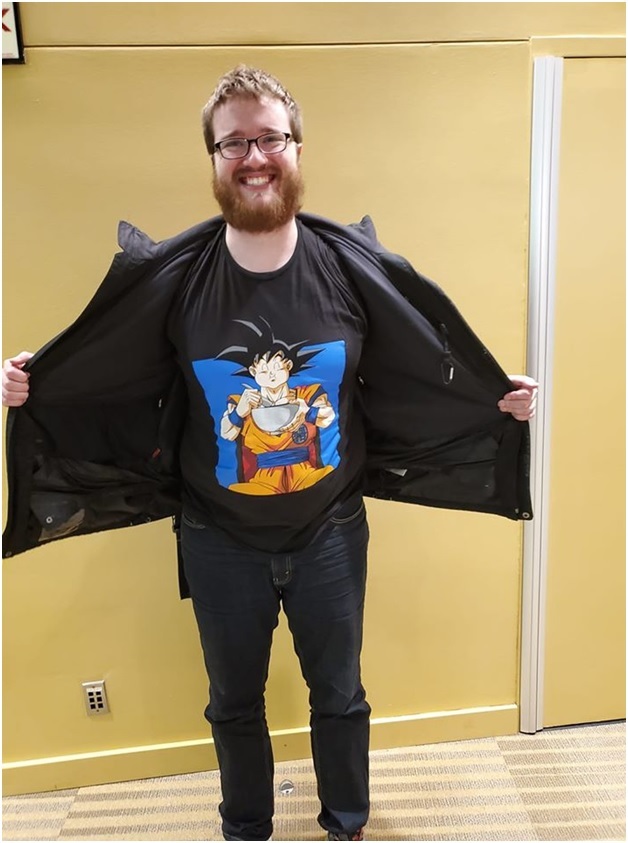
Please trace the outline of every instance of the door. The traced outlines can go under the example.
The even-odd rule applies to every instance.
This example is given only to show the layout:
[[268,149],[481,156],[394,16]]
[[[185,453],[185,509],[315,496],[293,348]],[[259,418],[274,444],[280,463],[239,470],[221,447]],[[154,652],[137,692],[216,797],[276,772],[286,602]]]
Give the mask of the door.
[[625,181],[625,59],[616,58],[566,59],[564,66],[559,178],[549,499],[547,589],[543,726],[551,726],[625,718]]

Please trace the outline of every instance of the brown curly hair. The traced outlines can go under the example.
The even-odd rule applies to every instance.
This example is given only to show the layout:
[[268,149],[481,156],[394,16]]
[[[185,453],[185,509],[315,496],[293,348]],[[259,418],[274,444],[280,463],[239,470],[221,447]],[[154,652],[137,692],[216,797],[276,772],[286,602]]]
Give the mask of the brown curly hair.
[[289,115],[291,134],[295,142],[302,143],[302,120],[300,107],[276,77],[262,70],[245,65],[239,65],[220,78],[214,91],[202,111],[202,124],[205,143],[210,156],[214,154],[215,137],[213,130],[213,116],[216,108],[231,99],[239,97],[259,100],[265,96],[280,100],[286,107]]

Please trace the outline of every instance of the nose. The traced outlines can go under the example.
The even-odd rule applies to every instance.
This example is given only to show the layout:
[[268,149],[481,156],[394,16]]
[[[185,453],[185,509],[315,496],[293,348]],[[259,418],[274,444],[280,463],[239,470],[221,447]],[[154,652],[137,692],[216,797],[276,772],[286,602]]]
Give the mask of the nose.
[[266,163],[267,159],[265,154],[261,152],[256,142],[255,141],[249,144],[249,150],[247,154],[243,160],[247,161],[249,163]]

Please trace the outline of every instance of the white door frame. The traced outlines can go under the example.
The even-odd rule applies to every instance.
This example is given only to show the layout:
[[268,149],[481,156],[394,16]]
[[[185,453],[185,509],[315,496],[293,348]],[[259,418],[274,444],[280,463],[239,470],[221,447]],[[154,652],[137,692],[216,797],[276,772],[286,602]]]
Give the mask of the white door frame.
[[558,181],[562,95],[563,58],[543,57],[534,60],[532,131],[529,254],[528,342],[527,373],[540,382],[536,419],[531,426],[531,488],[535,519],[524,524],[520,693],[520,731],[533,734],[543,728],[544,659],[549,499],[549,459],[553,362],[554,307],[557,224]]

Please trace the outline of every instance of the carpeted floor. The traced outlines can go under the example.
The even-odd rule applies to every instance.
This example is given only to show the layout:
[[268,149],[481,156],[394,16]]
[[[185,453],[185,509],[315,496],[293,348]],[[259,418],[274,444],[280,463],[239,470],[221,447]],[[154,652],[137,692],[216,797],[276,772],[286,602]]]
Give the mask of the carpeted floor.
[[[625,840],[625,722],[546,730],[534,736],[521,735],[371,752],[372,813],[366,832],[368,841],[498,840],[503,841]],[[216,807],[220,797],[217,772],[210,772],[7,798],[3,799],[3,840],[70,840],[161,841],[222,840]],[[277,795],[274,840],[323,841],[324,834],[315,821],[318,805],[311,761],[278,763],[276,770]],[[294,787],[290,793],[281,794],[280,784],[287,779]]]

